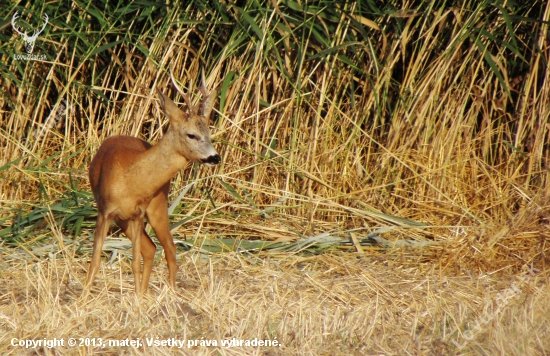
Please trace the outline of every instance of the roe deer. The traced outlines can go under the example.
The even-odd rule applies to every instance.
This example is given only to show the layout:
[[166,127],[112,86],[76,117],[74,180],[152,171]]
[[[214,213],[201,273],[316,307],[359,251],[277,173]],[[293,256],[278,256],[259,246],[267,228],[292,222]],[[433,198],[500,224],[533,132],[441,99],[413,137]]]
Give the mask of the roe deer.
[[[203,102],[193,107],[188,96],[177,85],[171,72],[171,77],[173,84],[184,99],[188,107],[188,114],[178,108],[174,102],[157,89],[163,110],[170,121],[170,127],[157,144],[153,146],[147,142],[131,136],[114,136],[105,140],[91,162],[89,170],[89,179],[98,210],[97,224],[94,237],[92,260],[87,274],[86,289],[89,291],[99,267],[102,248],[111,221],[115,222],[132,242],[132,268],[134,276],[136,294],[141,295],[146,291],[153,263],[156,247],[144,229],[144,216],[147,218],[164,250],[169,272],[169,284],[174,289],[177,268],[175,254],[176,250],[169,227],[167,199],[171,178],[190,161],[203,163],[208,166],[215,166],[222,159],[212,146],[208,122],[217,93],[215,89],[210,95],[206,90],[203,73],[199,89],[203,96]],[[140,253],[143,258],[143,272],[141,277],[141,264]]]

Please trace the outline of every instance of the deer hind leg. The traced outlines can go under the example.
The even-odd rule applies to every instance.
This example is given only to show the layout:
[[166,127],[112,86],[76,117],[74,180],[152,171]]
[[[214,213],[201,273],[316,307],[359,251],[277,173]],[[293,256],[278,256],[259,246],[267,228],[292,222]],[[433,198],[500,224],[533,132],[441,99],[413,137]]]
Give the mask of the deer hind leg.
[[98,212],[96,227],[94,238],[92,254],[92,260],[89,267],[87,277],[85,288],[89,290],[94,280],[95,275],[99,269],[102,249],[103,244],[107,234],[108,233],[109,223],[110,222],[102,212]]
[[[143,271],[141,275],[141,280],[139,284],[139,289],[143,294],[147,289],[156,251],[156,247],[155,245],[147,234],[143,226],[141,230],[140,241],[140,252],[143,259]],[[129,238],[132,242],[133,250],[135,246],[133,238],[133,233],[130,229],[131,224],[130,221],[118,221],[117,224],[122,230]],[[139,260],[139,254],[136,259],[133,254],[133,260]],[[132,262],[132,266],[133,272],[134,270],[134,262]],[[138,283],[136,285],[136,292],[138,292]],[[134,271],[134,277],[136,276]]]
[[167,203],[167,196],[169,185],[164,185],[161,190],[151,201],[146,211],[147,220],[151,225],[156,235],[164,250],[165,256],[167,262],[169,274],[168,279],[169,285],[174,289],[177,270],[178,269],[176,261],[176,249],[169,227],[169,223]]

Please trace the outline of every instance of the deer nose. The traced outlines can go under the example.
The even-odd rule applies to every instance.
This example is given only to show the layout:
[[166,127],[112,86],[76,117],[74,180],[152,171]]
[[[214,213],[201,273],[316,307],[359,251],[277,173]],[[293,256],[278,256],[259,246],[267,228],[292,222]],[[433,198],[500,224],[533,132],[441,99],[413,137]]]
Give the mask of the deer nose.
[[212,155],[202,161],[202,163],[209,165],[216,165],[221,162],[221,158],[219,154],[214,154],[216,155]]

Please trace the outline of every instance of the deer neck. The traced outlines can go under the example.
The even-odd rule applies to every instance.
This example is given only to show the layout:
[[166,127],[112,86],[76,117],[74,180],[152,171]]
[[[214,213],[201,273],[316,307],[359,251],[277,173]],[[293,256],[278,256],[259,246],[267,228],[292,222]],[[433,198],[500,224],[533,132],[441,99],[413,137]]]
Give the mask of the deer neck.
[[139,157],[129,170],[131,173],[132,177],[138,177],[138,180],[132,179],[131,180],[133,186],[132,189],[137,188],[142,192],[144,196],[152,196],[164,185],[169,182],[174,175],[187,164],[188,160],[180,154],[174,149],[176,136],[169,129],[161,140],[155,145],[140,154]]

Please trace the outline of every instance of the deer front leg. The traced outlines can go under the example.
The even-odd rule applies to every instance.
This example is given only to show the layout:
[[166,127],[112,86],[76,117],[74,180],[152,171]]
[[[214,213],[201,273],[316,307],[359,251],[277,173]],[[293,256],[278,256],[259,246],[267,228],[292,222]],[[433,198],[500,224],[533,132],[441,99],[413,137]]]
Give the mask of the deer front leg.
[[166,185],[151,201],[146,211],[147,220],[151,225],[156,235],[164,250],[165,256],[167,263],[169,275],[168,280],[170,287],[175,288],[175,284],[177,269],[178,269],[176,261],[176,249],[169,227],[169,221],[167,205],[167,199],[168,185]]
[[141,284],[141,290],[144,294],[147,290],[150,276],[152,269],[153,264],[156,251],[156,247],[155,245],[147,234],[144,229],[142,229],[141,242],[141,255],[143,258],[143,270]]
[[[143,259],[143,268],[141,280],[141,290],[144,294],[147,289],[156,251],[156,247],[155,245],[145,231],[145,229],[141,229],[141,256]],[[117,224],[128,237],[132,236],[132,233],[129,228],[129,221],[118,221]]]
[[138,218],[134,218],[128,222],[128,236],[132,243],[132,270],[134,275],[135,287],[136,294],[140,296],[142,295],[141,280],[141,247],[143,227],[143,217],[141,216],[136,217]]

